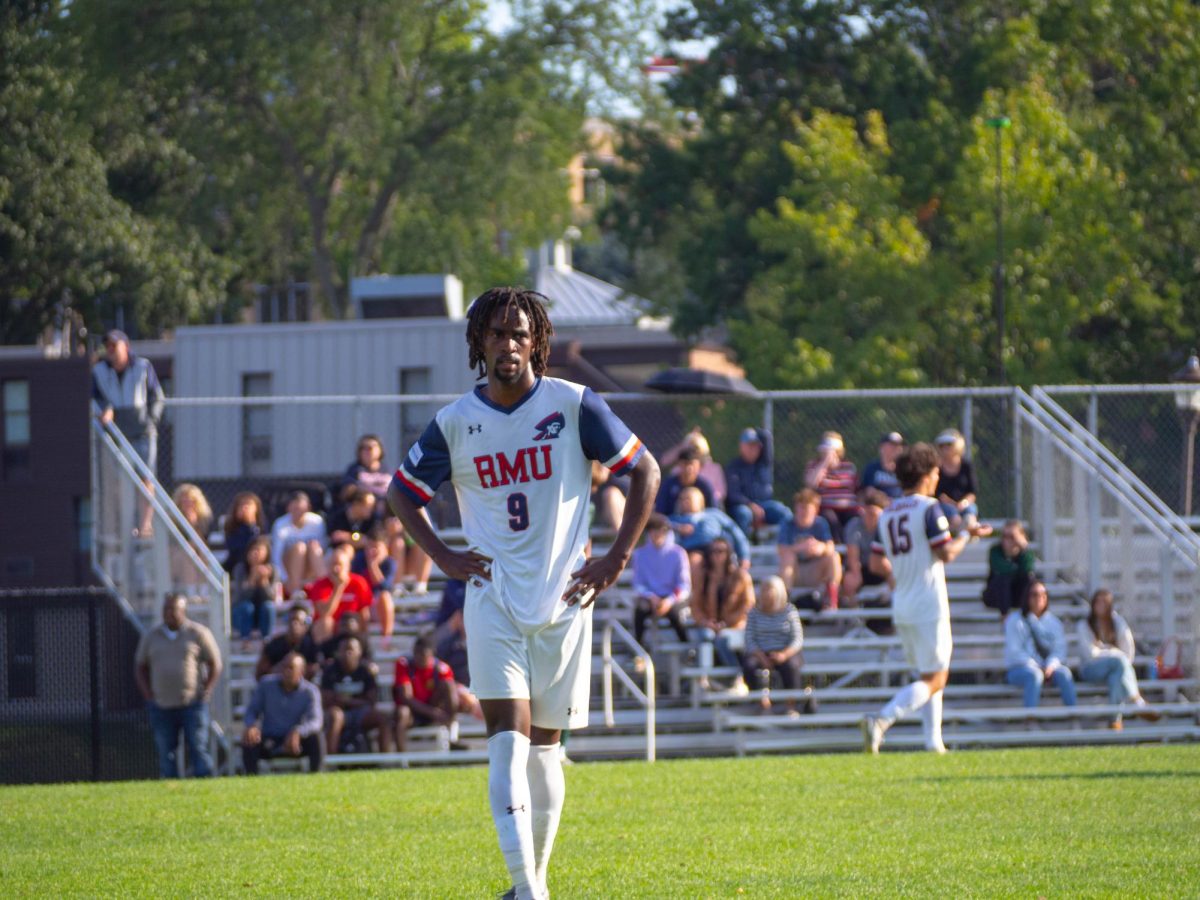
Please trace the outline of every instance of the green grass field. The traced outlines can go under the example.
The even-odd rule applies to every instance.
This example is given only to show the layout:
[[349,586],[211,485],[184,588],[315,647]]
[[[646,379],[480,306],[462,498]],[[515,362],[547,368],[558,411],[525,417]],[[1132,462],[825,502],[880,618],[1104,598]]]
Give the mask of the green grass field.
[[[567,809],[549,874],[555,897],[781,897],[841,895],[1024,896],[1114,895],[1175,897],[1200,894],[1200,746],[1153,746],[958,753],[939,758],[922,754],[846,755],[578,765],[568,770]],[[489,897],[509,886],[486,809],[484,768],[278,776],[215,781],[0,788],[0,896],[320,896]]]

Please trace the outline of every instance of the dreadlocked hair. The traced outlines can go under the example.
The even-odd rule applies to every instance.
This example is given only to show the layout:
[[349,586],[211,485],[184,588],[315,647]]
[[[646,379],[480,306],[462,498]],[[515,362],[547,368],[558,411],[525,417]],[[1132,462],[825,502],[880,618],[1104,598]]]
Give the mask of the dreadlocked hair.
[[484,346],[487,330],[496,312],[514,309],[525,313],[530,323],[532,345],[531,366],[535,375],[542,376],[547,371],[550,352],[550,338],[554,332],[546,308],[547,298],[536,291],[515,287],[497,287],[488,290],[473,301],[467,313],[467,329],[466,340],[469,346],[469,367],[477,369],[481,376],[487,375]]

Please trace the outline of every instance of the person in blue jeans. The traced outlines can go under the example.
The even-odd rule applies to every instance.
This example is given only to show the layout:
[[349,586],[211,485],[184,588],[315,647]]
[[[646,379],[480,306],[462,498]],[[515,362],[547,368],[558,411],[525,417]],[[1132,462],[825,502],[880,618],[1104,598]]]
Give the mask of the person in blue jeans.
[[749,427],[742,431],[739,442],[739,455],[725,466],[725,473],[727,490],[726,507],[729,514],[747,536],[752,536],[756,528],[762,525],[777,525],[791,517],[791,510],[783,503],[773,498],[772,463],[772,437],[768,430]]
[[[1156,721],[1162,716],[1155,711],[1146,709],[1147,705],[1141,694],[1133,662],[1135,658],[1135,644],[1131,629],[1125,619],[1114,610],[1114,598],[1110,591],[1101,588],[1091,596],[1089,617],[1079,620],[1077,628],[1081,661],[1080,680],[1084,682],[1103,684],[1107,687],[1109,705],[1132,705],[1141,717]],[[1123,729],[1122,715],[1118,714],[1109,723],[1114,731]]]
[[139,690],[146,701],[159,759],[160,775],[165,778],[178,778],[181,774],[177,751],[181,732],[194,777],[206,777],[214,773],[207,742],[209,727],[209,699],[222,671],[219,650],[211,632],[205,627],[188,619],[186,613],[187,599],[182,593],[167,594],[162,610],[162,622],[142,636],[135,655],[135,677]]
[[255,630],[264,641],[274,631],[276,599],[282,596],[282,587],[279,575],[271,561],[271,545],[269,536],[259,534],[250,541],[245,552],[245,560],[236,565],[231,576],[231,594],[233,600],[231,614],[233,629],[244,640],[249,640]]
[[1027,588],[1020,608],[1012,610],[1005,619],[1005,650],[1006,682],[1022,689],[1024,707],[1033,708],[1039,705],[1043,684],[1049,680],[1058,688],[1065,706],[1076,706],[1076,693],[1074,679],[1066,663],[1067,649],[1065,633],[1062,623],[1048,608],[1048,593],[1044,583],[1034,578]]

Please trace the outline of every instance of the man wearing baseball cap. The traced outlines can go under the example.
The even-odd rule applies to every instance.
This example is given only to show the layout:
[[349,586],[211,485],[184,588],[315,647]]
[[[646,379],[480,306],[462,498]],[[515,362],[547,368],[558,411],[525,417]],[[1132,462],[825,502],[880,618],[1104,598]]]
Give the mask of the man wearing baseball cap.
[[752,536],[755,528],[765,524],[776,525],[790,518],[791,512],[787,506],[773,498],[772,467],[772,438],[768,430],[748,427],[740,435],[738,456],[726,465],[725,470],[727,488],[726,507],[729,514],[747,536]]
[[879,444],[879,458],[871,462],[863,469],[859,489],[873,488],[881,491],[894,500],[903,494],[895,472],[896,459],[905,446],[904,438],[899,432],[890,431],[881,436]]

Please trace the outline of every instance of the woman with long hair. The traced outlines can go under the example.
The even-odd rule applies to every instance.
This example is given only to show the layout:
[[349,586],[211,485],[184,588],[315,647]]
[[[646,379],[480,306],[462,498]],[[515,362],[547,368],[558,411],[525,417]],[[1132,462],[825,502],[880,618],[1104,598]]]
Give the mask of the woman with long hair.
[[[1146,707],[1146,702],[1141,695],[1134,667],[1135,647],[1132,631],[1124,618],[1115,611],[1113,594],[1105,589],[1099,589],[1091,596],[1089,617],[1079,620],[1077,628],[1081,659],[1080,681],[1103,684],[1108,687],[1108,702],[1113,705],[1131,703],[1136,707]],[[1110,723],[1112,729],[1119,730],[1123,727],[1122,718],[1118,713]],[[1138,714],[1153,721],[1161,717],[1158,713],[1147,710]]]
[[246,551],[251,541],[266,531],[266,522],[261,499],[254,492],[244,491],[236,494],[231,502],[224,520],[225,545],[227,554],[222,566],[231,574],[235,567],[245,561]]
[[1061,621],[1048,608],[1048,592],[1046,586],[1040,579],[1034,578],[1029,583],[1022,600],[1021,607],[1010,611],[1005,620],[1005,659],[1007,683],[1022,688],[1024,706],[1030,709],[1039,705],[1044,682],[1051,681],[1059,688],[1064,706],[1076,706],[1076,692],[1072,674],[1066,663],[1067,649],[1065,634]]
[[748,611],[755,603],[754,585],[750,573],[739,565],[729,542],[724,538],[716,538],[704,549],[701,562],[694,577],[691,605],[693,621],[698,628],[700,643],[714,645],[717,660],[724,666],[739,666],[739,659],[731,644],[732,632],[742,632]]
[[[172,495],[172,499],[182,515],[195,532],[201,545],[194,548],[198,554],[206,544],[212,521],[212,511],[207,499],[199,487],[190,483],[181,483],[175,489]],[[203,581],[200,571],[182,547],[172,543],[170,547],[169,560],[172,581],[177,588],[192,589],[198,587]]]

